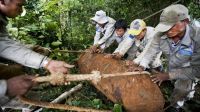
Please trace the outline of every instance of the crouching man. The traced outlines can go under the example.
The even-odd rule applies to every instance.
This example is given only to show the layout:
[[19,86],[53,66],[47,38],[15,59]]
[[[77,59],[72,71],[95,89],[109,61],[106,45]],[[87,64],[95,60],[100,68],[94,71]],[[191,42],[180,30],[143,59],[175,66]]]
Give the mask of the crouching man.
[[200,75],[200,39],[200,28],[195,26],[195,24],[190,24],[189,20],[188,9],[184,6],[180,4],[175,4],[177,5],[172,5],[163,10],[163,11],[160,17],[160,22],[155,28],[157,33],[154,36],[152,41],[150,42],[142,60],[139,65],[141,69],[149,68],[149,64],[152,59],[154,59],[157,54],[161,51],[166,55],[168,63],[168,72],[152,76],[152,81],[155,83],[159,83],[159,86],[163,81],[168,80],[176,80],[175,85],[175,87],[172,96],[171,102],[174,108],[178,109],[184,105],[184,101],[185,101],[193,97],[194,93],[194,88],[196,84],[196,81],[199,79]]
[[[121,59],[122,57],[130,61],[126,61],[128,66],[130,66],[133,64],[139,64],[141,60],[144,56],[144,52],[146,52],[145,48],[147,44],[151,41],[152,41],[152,38],[155,32],[153,27],[147,26],[146,27],[146,23],[142,20],[140,19],[136,19],[131,23],[130,28],[125,34],[126,34],[125,37],[122,42],[121,41],[117,48],[114,52],[110,57],[112,56],[112,57],[117,59]],[[162,53],[161,52],[156,56],[155,60],[152,60],[151,63],[151,67],[154,68],[158,68],[160,71],[161,67],[161,62],[160,57]],[[131,67],[130,68],[131,70]]]

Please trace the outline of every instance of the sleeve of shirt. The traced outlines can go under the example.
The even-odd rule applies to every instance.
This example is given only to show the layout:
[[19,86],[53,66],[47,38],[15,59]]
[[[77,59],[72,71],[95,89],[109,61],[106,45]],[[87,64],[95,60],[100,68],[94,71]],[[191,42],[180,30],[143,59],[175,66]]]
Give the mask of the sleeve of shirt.
[[109,47],[115,42],[117,37],[113,34],[105,43],[105,49]]
[[200,67],[196,67],[190,66],[191,67],[186,67],[178,69],[175,69],[169,72],[169,75],[170,79],[173,79],[171,80],[176,79],[187,79],[196,80],[196,78],[200,78],[200,74],[199,76],[200,71]]
[[[150,49],[147,47],[151,47],[146,45],[144,49],[140,55],[138,56],[137,57],[137,58],[133,60],[135,62],[133,63],[139,64],[140,64],[140,63],[146,54],[147,50],[148,49]],[[148,40],[148,42],[149,42],[149,41]]]
[[147,50],[144,49],[144,50],[137,58],[133,60],[134,63],[139,64],[143,58],[147,51]]
[[151,64],[153,68],[155,68],[161,66],[162,64],[161,58],[162,52],[158,53],[155,59],[152,63],[153,64]]
[[126,38],[119,44],[117,48],[114,52],[115,54],[117,52],[122,55],[126,55],[124,54],[127,53],[130,48],[131,48],[133,44],[135,39],[133,39],[128,37]]
[[14,61],[25,66],[26,66],[38,69],[38,68],[42,67],[43,60],[44,60],[48,57],[38,54],[40,53],[37,53],[27,48],[23,45],[9,38],[7,37],[9,36],[4,36],[6,37],[0,37],[0,57],[2,57],[6,59]]
[[96,45],[100,39],[101,35],[101,32],[99,27],[97,25],[96,28],[96,32],[94,38],[94,44],[92,45]]
[[104,36],[98,41],[99,46],[100,45],[106,42],[108,39],[109,38],[111,37],[115,29],[114,28],[114,24],[110,24],[112,25],[109,25],[105,32]]
[[141,60],[140,59],[140,63],[139,65],[145,68],[149,68],[149,64],[150,64],[152,60],[154,60],[159,52],[161,51],[159,46],[161,45],[159,45],[160,41],[160,33],[155,33],[153,36],[153,38],[149,40],[149,41],[144,50],[144,52],[140,58]]
[[[149,45],[145,45],[145,47],[142,52],[138,57],[137,55],[137,58],[133,60],[133,62],[139,65],[142,60],[146,54],[147,50],[148,49],[150,49],[147,47],[151,47]],[[149,28],[151,32],[151,34],[148,33],[148,35],[147,33],[144,39],[146,40],[143,40],[147,42],[147,44],[151,42],[153,38],[155,32],[154,32],[153,28]],[[145,65],[146,67],[146,64]]]
[[6,80],[0,80],[0,98],[6,95],[7,88],[7,84]]

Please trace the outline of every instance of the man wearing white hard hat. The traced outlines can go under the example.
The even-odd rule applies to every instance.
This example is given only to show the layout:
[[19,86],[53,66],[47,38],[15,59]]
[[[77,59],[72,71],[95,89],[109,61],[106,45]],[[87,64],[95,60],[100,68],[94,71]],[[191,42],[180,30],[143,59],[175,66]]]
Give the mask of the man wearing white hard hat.
[[161,51],[166,55],[168,63],[168,71],[164,73],[155,75],[156,76],[152,76],[152,81],[155,83],[159,83],[159,86],[163,81],[168,80],[176,80],[174,90],[172,94],[171,103],[174,104],[173,106],[176,110],[183,106],[184,102],[185,101],[193,97],[194,93],[194,88],[200,76],[200,40],[200,28],[190,22],[189,19],[188,9],[184,6],[180,4],[175,4],[177,5],[172,5],[163,10],[162,14],[161,12],[160,20],[159,24],[155,28],[157,33],[154,35],[153,39],[149,45],[148,49],[146,49],[146,51],[145,55],[139,65],[143,68],[148,68],[150,62],[155,56],[157,54]]
[[96,33],[94,39],[94,43],[92,47],[91,46],[91,51],[93,52],[97,52],[98,50],[99,49],[104,50],[107,46],[106,45],[108,41],[114,32],[115,28],[114,30],[114,25],[116,21],[112,18],[108,17],[104,11],[100,10],[101,11],[97,11],[94,17],[90,19],[94,22],[95,22],[96,26]]

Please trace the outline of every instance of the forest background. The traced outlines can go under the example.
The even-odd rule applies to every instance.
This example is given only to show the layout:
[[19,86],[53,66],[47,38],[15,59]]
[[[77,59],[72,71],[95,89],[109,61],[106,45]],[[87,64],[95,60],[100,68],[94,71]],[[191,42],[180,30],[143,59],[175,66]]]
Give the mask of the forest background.
[[[143,19],[156,12],[164,8],[177,1],[178,0],[28,0],[24,8],[26,9],[26,15],[22,17],[20,16],[14,19],[10,19],[10,22],[8,26],[9,31],[13,38],[14,39],[24,44],[28,44],[39,45],[51,49],[53,52],[49,56],[54,59],[61,60],[74,64],[78,58],[79,53],[63,53],[56,50],[84,50],[92,45],[93,39],[95,32],[95,26],[91,22],[90,18],[94,16],[95,12],[99,10],[103,10],[106,11],[107,15],[115,19],[116,20],[121,19],[125,19],[129,25],[133,20],[138,18]],[[110,109],[119,112],[123,109],[120,104],[114,104],[106,99],[105,96],[98,92],[90,83],[86,82],[82,82],[84,85],[83,89],[79,92],[66,100],[65,103],[71,105],[94,108],[99,109]],[[65,86],[54,86],[42,88],[38,93],[41,100],[47,101],[51,101],[63,92],[74,86],[79,83],[72,83],[71,85]],[[200,0],[179,0],[179,3],[183,4],[188,7],[192,19],[200,19]],[[192,105],[186,105],[188,112],[193,112],[194,109],[200,108],[200,91],[196,92],[197,99],[192,100]],[[158,24],[160,13],[144,20],[148,26],[154,26],[154,27]],[[170,87],[162,90],[164,94],[167,102],[168,101],[172,88]],[[72,69],[72,73],[77,73],[79,72],[77,68]],[[61,111],[59,110],[54,110],[46,109],[43,111]],[[41,70],[37,71],[33,70],[33,72],[42,73]]]

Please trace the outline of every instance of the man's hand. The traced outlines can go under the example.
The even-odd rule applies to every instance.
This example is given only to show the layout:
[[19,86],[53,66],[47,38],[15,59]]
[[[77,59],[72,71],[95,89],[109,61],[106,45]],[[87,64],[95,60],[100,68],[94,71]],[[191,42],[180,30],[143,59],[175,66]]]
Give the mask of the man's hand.
[[108,58],[120,59],[124,56],[122,55],[117,52],[118,53],[108,54],[105,56],[103,57]]
[[7,95],[11,97],[13,97],[19,95],[24,95],[34,84],[35,83],[31,80],[35,78],[35,76],[31,76],[21,75],[22,76],[18,76],[8,79],[7,82]]
[[63,61],[50,60],[46,66],[45,67],[48,71],[49,69],[49,71],[51,74],[60,73],[66,74],[69,73],[68,68],[73,68],[74,66],[75,65],[70,65],[66,63]]
[[140,72],[144,70],[142,68],[137,66],[137,67],[133,66],[138,64],[136,64],[131,60],[125,60],[125,64],[128,68],[129,73],[130,72],[136,71],[140,71]]
[[108,54],[103,57],[107,58],[113,58],[114,55],[112,54]]
[[128,68],[130,66],[137,65],[131,60],[125,60],[125,64]]
[[128,69],[129,72],[137,72],[135,71],[140,72],[141,72],[145,70],[143,67],[139,66],[137,67],[133,66],[129,66]]
[[[134,63],[134,61],[128,60],[125,61],[125,65],[128,67],[128,70],[129,72],[138,71],[141,72],[145,70],[144,67],[140,66]],[[138,66],[136,67],[136,66]],[[136,66],[135,66],[136,65]]]
[[105,51],[103,49],[99,48],[96,50],[96,53],[103,53]]
[[89,52],[92,53],[103,53],[104,51],[105,50],[101,49],[99,44],[95,44],[97,45],[94,45],[89,48]]
[[98,43],[97,45],[94,45],[89,48],[90,52],[92,53],[96,53],[98,48],[99,48],[99,47]]
[[122,55],[121,54],[117,52],[116,54],[115,52],[113,58],[118,59],[120,59],[124,56]]
[[163,81],[169,80],[169,74],[167,73],[156,72],[156,75],[151,76],[152,80],[154,83],[158,83],[159,87]]
[[135,67],[133,71],[137,71],[141,72],[145,70],[144,67],[140,66],[136,67]]

